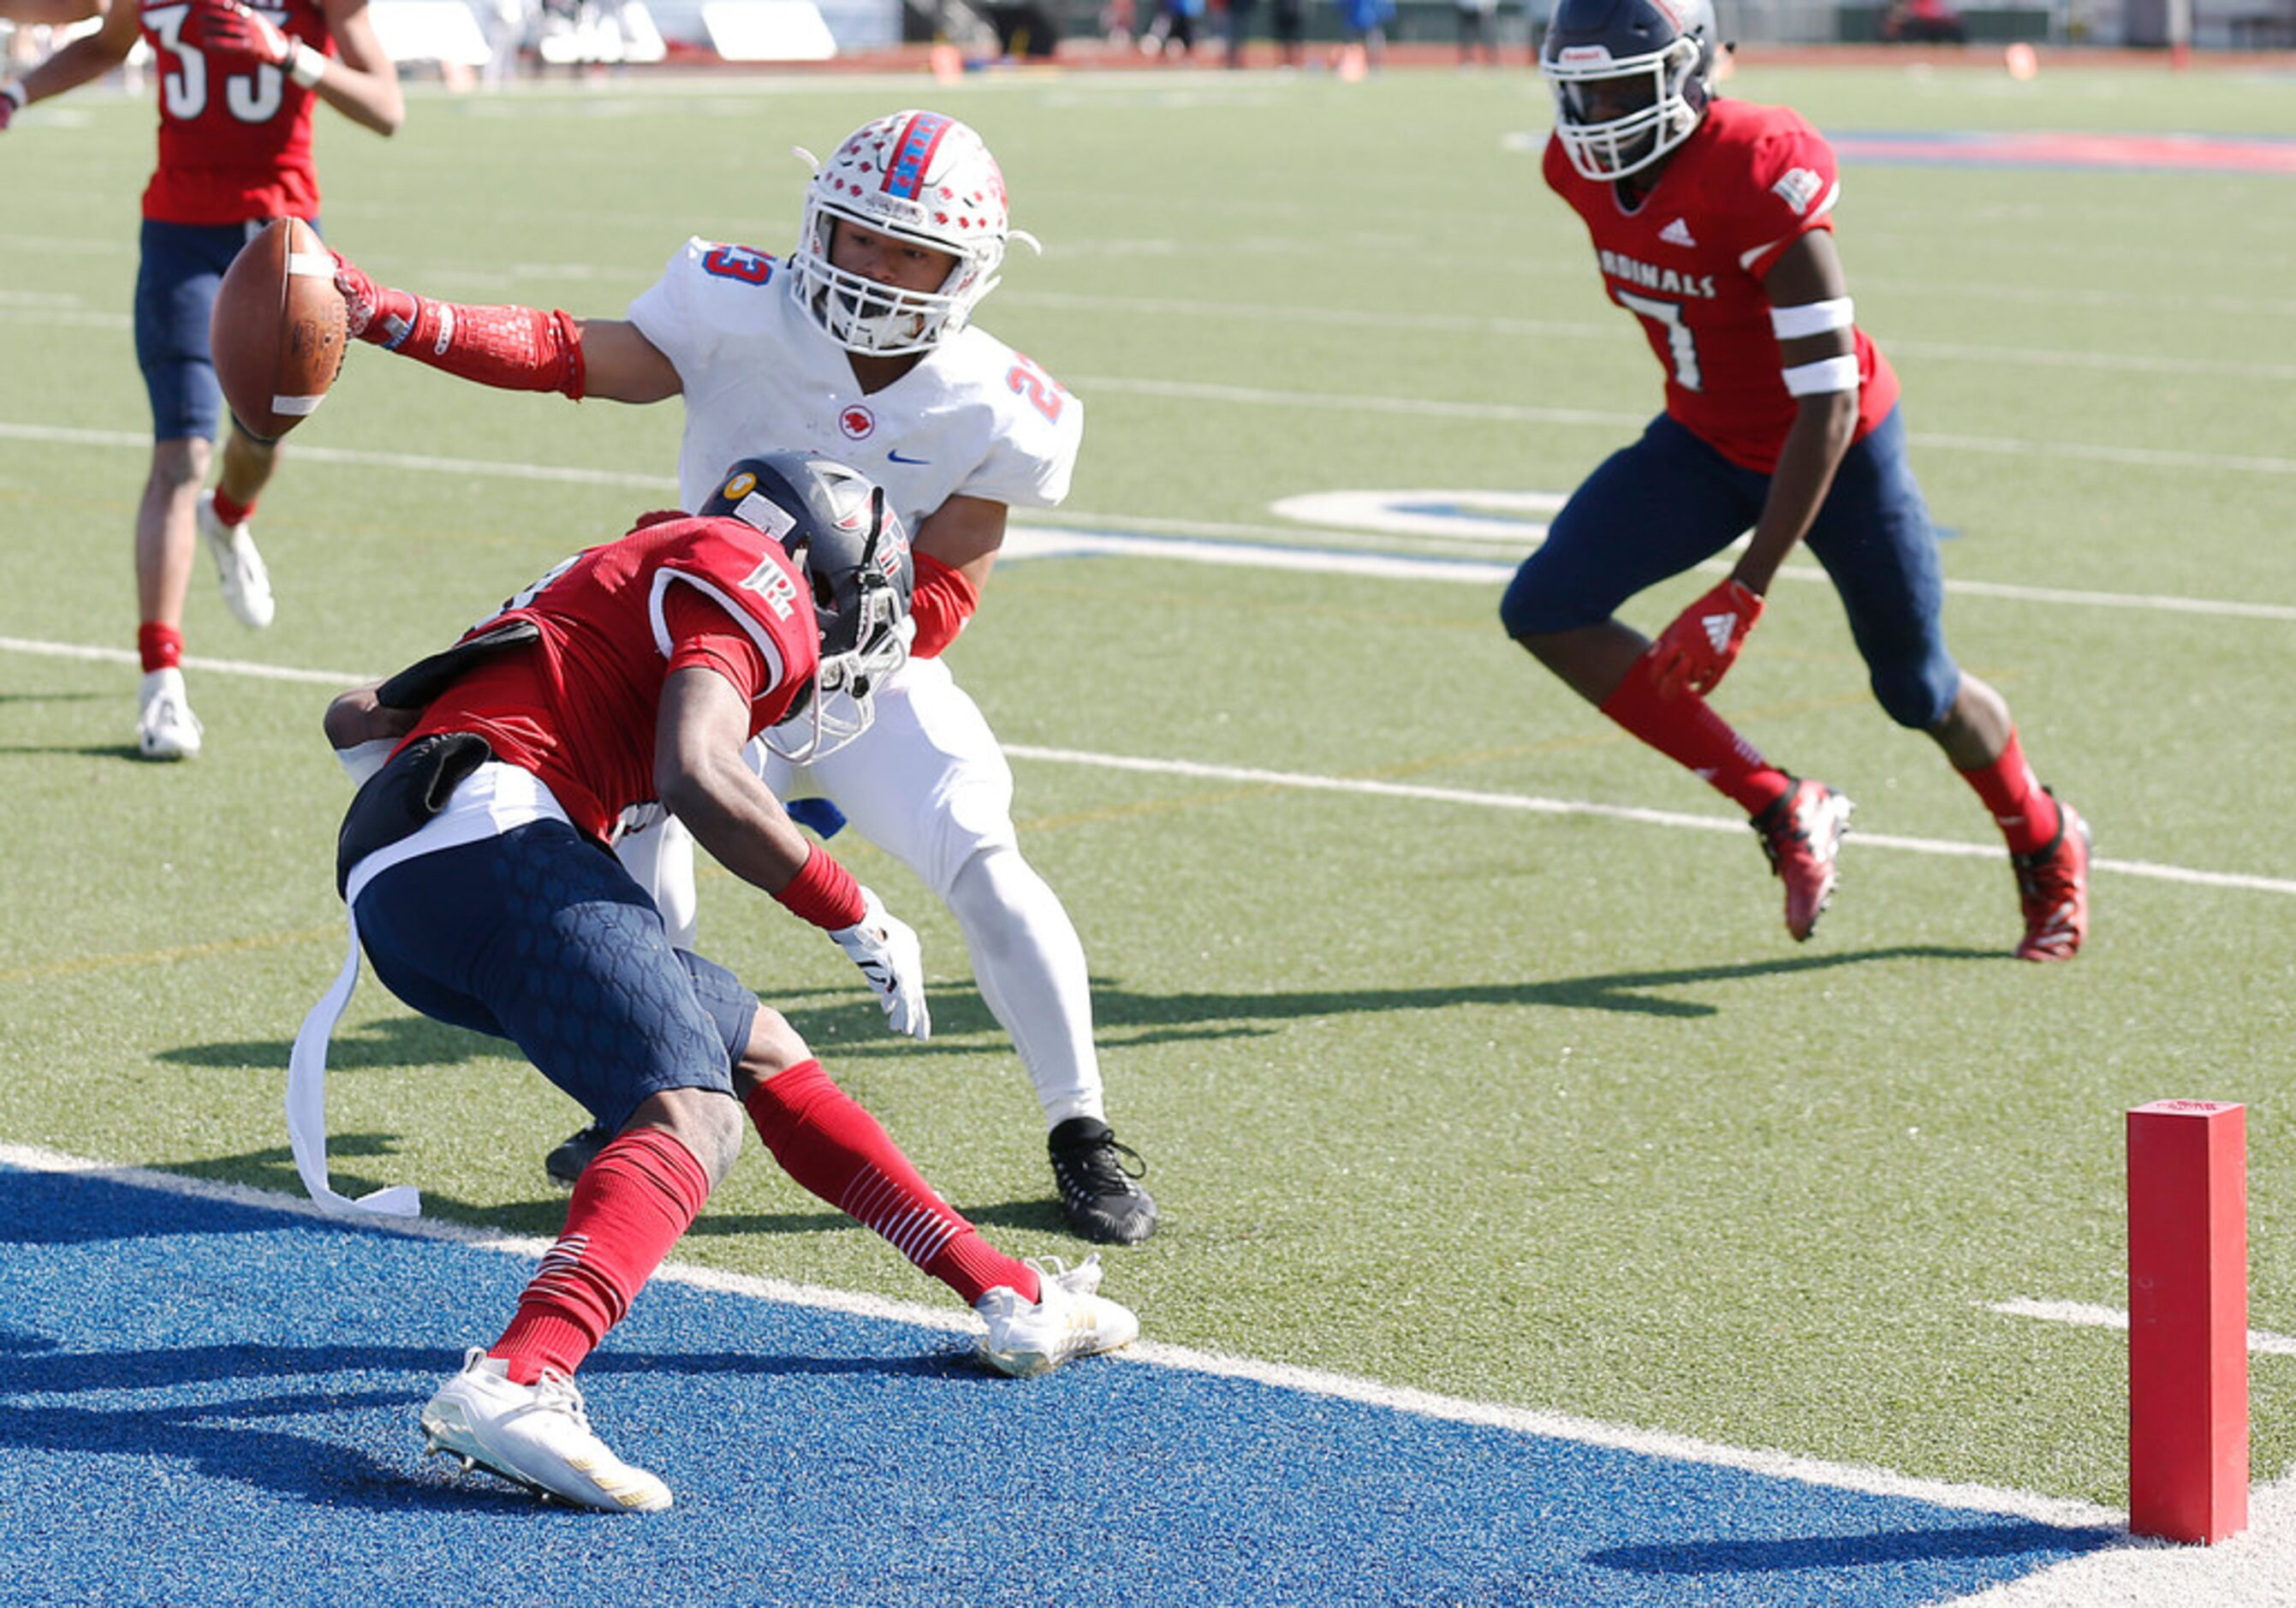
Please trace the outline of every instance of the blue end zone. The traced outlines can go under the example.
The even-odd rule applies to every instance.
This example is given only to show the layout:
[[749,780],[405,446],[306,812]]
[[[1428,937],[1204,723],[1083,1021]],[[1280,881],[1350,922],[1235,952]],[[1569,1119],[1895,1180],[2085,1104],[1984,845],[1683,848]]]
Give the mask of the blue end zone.
[[676,1510],[643,1519],[569,1512],[419,1455],[414,1412],[470,1345],[492,1340],[531,1267],[515,1256],[85,1177],[0,1169],[0,1603],[869,1604],[941,1608],[1074,1602],[1168,1608],[1236,1604],[1909,1605],[1949,1600],[2122,1538],[1461,1423],[1174,1367],[1094,1362],[1026,1384],[982,1374],[947,1333],[658,1283],[582,1374],[600,1432],[674,1488]]

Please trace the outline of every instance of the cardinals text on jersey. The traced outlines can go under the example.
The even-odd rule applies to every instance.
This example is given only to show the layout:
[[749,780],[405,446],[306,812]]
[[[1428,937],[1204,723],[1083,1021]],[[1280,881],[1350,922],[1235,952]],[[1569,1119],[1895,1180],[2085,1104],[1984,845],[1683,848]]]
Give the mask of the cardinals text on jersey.
[[[1545,178],[1585,221],[1611,299],[1637,316],[1665,373],[1668,413],[1734,463],[1765,472],[1772,471],[1798,406],[1784,385],[1762,277],[1793,241],[1812,229],[1829,228],[1838,185],[1833,152],[1817,132],[1792,110],[1718,99],[1631,212],[1622,206],[1616,184],[1586,179],[1570,166],[1559,143],[1549,143],[1545,158]],[[1861,384],[1857,432],[1861,437],[1886,417],[1898,393],[1895,374],[1862,330],[1855,337]]]

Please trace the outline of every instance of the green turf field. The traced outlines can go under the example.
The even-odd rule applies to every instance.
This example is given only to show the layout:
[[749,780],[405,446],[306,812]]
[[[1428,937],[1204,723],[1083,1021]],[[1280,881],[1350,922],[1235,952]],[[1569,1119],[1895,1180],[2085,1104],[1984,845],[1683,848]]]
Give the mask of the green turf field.
[[[1849,165],[1839,218],[1860,316],[1902,372],[1916,458],[1959,583],[1948,619],[1958,657],[2008,693],[2038,767],[2095,825],[2097,931],[2073,966],[2020,966],[2006,865],[1851,840],[1842,894],[1810,946],[1791,943],[1752,838],[1603,816],[1019,758],[1023,844],[1070,905],[1092,956],[1112,1115],[1149,1161],[1166,1227],[1110,1273],[1152,1338],[1800,1454],[2120,1504],[2122,1337],[1987,1311],[2011,1298],[2123,1305],[2120,1112],[2168,1095],[2250,1101],[2253,1324],[2296,1333],[2294,877],[2285,814],[2296,790],[2296,177]],[[394,142],[322,116],[328,237],[381,278],[440,295],[616,316],[689,233],[785,247],[803,172],[785,153],[922,97],[982,129],[1046,257],[1015,251],[983,321],[1070,383],[1090,414],[1065,526],[1513,561],[1505,545],[1311,530],[1270,512],[1277,498],[1334,490],[1566,491],[1657,405],[1657,374],[1631,321],[1604,305],[1579,226],[1538,183],[1545,92],[1520,72],[1393,74],[1360,85],[1246,74],[615,86],[463,101],[420,95]],[[186,627],[191,654],[321,674],[300,681],[193,669],[209,752],[180,768],[132,759],[134,666],[27,646],[133,647],[128,538],[148,425],[127,323],[150,108],[90,90],[27,116],[0,144],[0,767],[12,806],[0,922],[0,1139],[292,1190],[279,1102],[290,1038],[341,953],[331,849],[346,789],[317,730],[333,677],[381,673],[434,647],[552,561],[669,498],[679,414],[489,393],[360,348],[262,505],[279,623],[258,637],[230,621],[201,563]],[[1012,745],[1728,817],[1728,807],[1583,708],[1499,634],[1496,584],[1363,578],[1140,555],[1010,563],[950,661]],[[973,988],[952,923],[904,871],[849,837],[839,851],[925,935],[937,1033],[927,1047],[892,1038],[835,948],[722,874],[704,879],[701,945],[784,1007],[947,1195],[1014,1250],[1075,1255],[1049,1199],[1034,1100]],[[410,1015],[369,982],[338,1038],[331,1091],[339,1184],[419,1183],[435,1213],[546,1235],[561,1212],[537,1161],[578,1113],[520,1062]],[[1830,591],[1787,579],[1718,703],[1777,759],[1847,790],[1870,837],[1982,845],[1991,828],[1931,746],[1879,714]],[[1791,70],[1749,66],[1732,92],[1795,103],[1824,128],[2296,135],[2289,82],[2224,72]],[[886,1247],[805,1196],[752,1151],[682,1251],[709,1265],[916,1299],[928,1288]],[[2264,1355],[2252,1370],[2259,1477],[2296,1462],[2296,1361]],[[1636,601],[1628,618],[1652,630],[1710,582],[1693,575]]]

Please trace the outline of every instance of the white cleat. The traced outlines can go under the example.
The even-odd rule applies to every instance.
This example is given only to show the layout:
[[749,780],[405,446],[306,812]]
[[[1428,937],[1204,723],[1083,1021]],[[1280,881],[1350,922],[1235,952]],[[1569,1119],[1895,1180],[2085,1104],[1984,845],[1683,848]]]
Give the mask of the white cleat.
[[1129,1344],[1139,1336],[1138,1319],[1128,1309],[1096,1294],[1102,1271],[1095,1254],[1075,1268],[1037,1267],[1041,1276],[1040,1300],[1033,1304],[1024,1301],[1013,1288],[1001,1286],[987,1292],[974,1307],[988,1326],[978,1344],[978,1355],[993,1369],[1012,1377],[1029,1377],[1046,1373],[1075,1358],[1110,1352]]
[[145,759],[169,761],[195,758],[201,751],[203,727],[191,710],[181,669],[172,667],[144,674],[140,686],[137,742],[139,754]]
[[214,509],[215,494],[211,489],[201,495],[197,504],[198,529],[217,562],[224,599],[232,614],[249,628],[262,628],[271,624],[276,611],[266,569],[253,542],[250,523],[225,526]]
[[651,1473],[623,1463],[590,1429],[581,1392],[568,1376],[550,1369],[532,1386],[511,1382],[505,1364],[474,1348],[467,1353],[463,1369],[436,1393],[419,1415],[427,1451],[442,1451],[459,1460],[463,1469],[480,1468],[544,1496],[609,1512],[668,1510],[674,1501],[668,1487]]

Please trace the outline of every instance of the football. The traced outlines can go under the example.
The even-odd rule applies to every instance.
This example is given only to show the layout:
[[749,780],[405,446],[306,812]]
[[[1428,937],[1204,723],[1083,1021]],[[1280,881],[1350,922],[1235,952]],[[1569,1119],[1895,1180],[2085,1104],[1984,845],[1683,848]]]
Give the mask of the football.
[[347,310],[334,283],[335,260],[307,223],[297,218],[274,220],[236,255],[221,282],[211,312],[210,348],[217,377],[233,414],[244,430],[266,441],[276,439],[316,409],[340,369],[347,343]]

